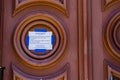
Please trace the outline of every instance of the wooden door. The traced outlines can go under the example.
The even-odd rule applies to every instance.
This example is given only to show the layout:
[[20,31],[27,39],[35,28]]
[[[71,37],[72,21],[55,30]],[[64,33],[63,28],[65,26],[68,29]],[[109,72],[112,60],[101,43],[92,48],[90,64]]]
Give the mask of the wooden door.
[[1,58],[0,61],[0,65],[6,67],[4,74],[4,80],[115,80],[119,80],[120,78],[120,38],[119,36],[120,32],[120,8],[119,10],[120,4],[120,0],[0,0],[0,34],[0,54]]
[[1,59],[1,66],[7,67],[6,68],[4,72],[4,80],[83,80],[84,76],[83,59],[84,50],[83,52],[84,45],[83,29],[82,20],[83,22],[82,12],[82,0],[0,0],[1,7],[0,10],[1,16],[0,27],[1,35],[0,33],[1,53],[0,51]]
[[120,0],[92,0],[91,4],[91,8],[92,10],[90,14],[91,14],[91,22],[89,21],[91,25],[91,31],[90,33],[92,34],[91,38],[92,44],[91,42],[92,50],[92,58],[93,66],[92,64],[93,70],[93,79],[91,80],[120,80]]

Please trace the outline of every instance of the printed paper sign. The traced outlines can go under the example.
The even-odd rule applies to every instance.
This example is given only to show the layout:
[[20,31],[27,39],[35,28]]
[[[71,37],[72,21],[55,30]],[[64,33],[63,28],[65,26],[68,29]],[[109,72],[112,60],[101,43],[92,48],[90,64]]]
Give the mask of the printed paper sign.
[[52,50],[52,43],[51,45],[52,39],[52,32],[34,32],[30,31],[29,34],[29,47],[28,45],[29,50],[41,49]]

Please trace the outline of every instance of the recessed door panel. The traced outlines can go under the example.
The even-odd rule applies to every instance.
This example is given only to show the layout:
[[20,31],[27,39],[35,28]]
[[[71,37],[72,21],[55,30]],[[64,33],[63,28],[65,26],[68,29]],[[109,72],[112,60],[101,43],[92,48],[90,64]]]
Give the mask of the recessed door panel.
[[[5,80],[79,80],[79,67],[84,65],[79,65],[79,60],[83,60],[79,58],[80,54],[79,45],[78,43],[82,43],[82,41],[79,42],[79,37],[81,36],[82,38],[82,27],[83,26],[79,27],[80,26],[78,22],[78,7],[77,0],[76,1],[72,0],[12,0],[14,1],[8,0],[3,0],[1,1],[5,4],[2,5],[4,16],[3,14],[2,21],[3,29],[2,33],[3,33],[2,37],[1,37],[3,45],[2,46],[2,66],[6,67],[4,74],[5,74],[4,79]],[[78,31],[81,30],[81,32]],[[82,52],[81,55],[82,57]]]

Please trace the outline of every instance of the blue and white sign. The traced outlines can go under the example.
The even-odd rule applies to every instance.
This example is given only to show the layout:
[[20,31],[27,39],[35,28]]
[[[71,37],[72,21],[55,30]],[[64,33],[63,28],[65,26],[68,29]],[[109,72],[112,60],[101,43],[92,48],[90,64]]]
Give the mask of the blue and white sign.
[[28,33],[29,37],[29,44],[28,49],[31,50],[41,49],[44,50],[44,49],[47,50],[52,50],[52,42],[51,44],[52,40],[52,32],[37,32],[31,31]]

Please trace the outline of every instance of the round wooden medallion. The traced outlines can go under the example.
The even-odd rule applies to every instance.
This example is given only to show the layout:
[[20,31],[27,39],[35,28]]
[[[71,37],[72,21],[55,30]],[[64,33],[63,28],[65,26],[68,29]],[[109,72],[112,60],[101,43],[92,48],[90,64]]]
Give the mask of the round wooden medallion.
[[18,26],[15,32],[14,39],[14,46],[18,54],[23,60],[32,65],[39,66],[43,66],[51,63],[57,60],[62,54],[65,48],[66,44],[66,35],[65,30],[64,30],[62,25],[56,20],[52,17],[48,15],[42,14],[36,14],[38,15],[31,16],[22,21]]

